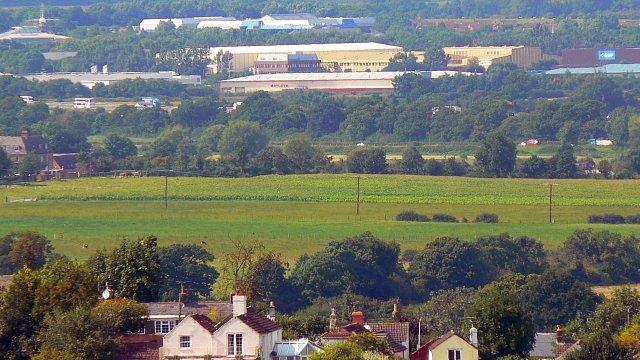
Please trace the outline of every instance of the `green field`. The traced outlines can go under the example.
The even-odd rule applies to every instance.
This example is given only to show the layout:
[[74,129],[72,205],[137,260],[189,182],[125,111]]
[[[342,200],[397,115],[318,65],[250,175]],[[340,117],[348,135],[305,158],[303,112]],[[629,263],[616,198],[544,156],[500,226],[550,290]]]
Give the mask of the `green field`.
[[[457,236],[468,240],[478,235],[508,232],[517,235],[530,235],[540,239],[550,248],[557,248],[568,235],[576,229],[590,227],[599,229],[606,228],[626,233],[640,232],[640,225],[587,225],[586,216],[595,213],[614,212],[624,214],[640,214],[640,186],[633,180],[610,181],[598,180],[554,180],[553,216],[555,224],[548,224],[548,180],[494,179],[386,175],[361,176],[361,197],[360,216],[356,215],[356,177],[352,175],[299,175],[293,176],[268,176],[238,179],[208,178],[168,178],[168,209],[164,202],[165,178],[98,178],[48,182],[31,185],[0,188],[0,197],[9,201],[0,205],[0,233],[26,229],[38,230],[50,237],[57,250],[72,257],[87,258],[96,248],[113,246],[120,238],[156,234],[163,245],[177,242],[204,243],[215,253],[226,250],[230,238],[261,240],[270,248],[281,252],[288,258],[293,259],[303,253],[317,251],[329,241],[369,230],[384,239],[397,241],[405,248],[419,248],[436,236]],[[393,221],[394,215],[407,208],[427,214],[442,212],[472,219],[480,212],[496,212],[501,218],[500,224],[482,224],[406,223]],[[38,199],[30,202],[19,202],[25,199]]]

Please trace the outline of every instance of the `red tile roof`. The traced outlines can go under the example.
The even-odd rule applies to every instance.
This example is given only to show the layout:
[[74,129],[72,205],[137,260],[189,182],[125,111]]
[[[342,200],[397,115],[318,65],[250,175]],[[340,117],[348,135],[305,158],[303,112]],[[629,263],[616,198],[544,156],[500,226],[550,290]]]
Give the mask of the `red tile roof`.
[[257,332],[261,334],[269,333],[278,330],[282,328],[276,323],[268,318],[263,314],[253,309],[249,308],[246,313],[237,317],[237,318],[243,322],[248,326]]
[[156,335],[131,334],[122,336],[121,339],[122,346],[118,350],[115,356],[115,360],[159,360],[159,350],[162,345],[162,336]]
[[214,333],[217,328],[216,323],[208,317],[207,316],[198,314],[193,314],[195,315],[191,315],[192,319],[195,321],[204,328],[211,333]]

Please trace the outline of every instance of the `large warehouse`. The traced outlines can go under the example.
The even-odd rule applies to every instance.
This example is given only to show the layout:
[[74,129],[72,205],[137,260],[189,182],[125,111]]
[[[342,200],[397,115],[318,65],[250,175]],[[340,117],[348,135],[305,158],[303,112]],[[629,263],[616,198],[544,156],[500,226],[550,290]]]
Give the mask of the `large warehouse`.
[[313,44],[291,45],[222,47],[211,48],[210,53],[212,64],[209,68],[212,73],[218,73],[222,65],[218,64],[221,54],[230,53],[232,57],[228,65],[231,73],[249,71],[254,72],[256,62],[261,54],[315,54],[320,61],[323,68],[331,72],[359,72],[370,71],[375,72],[383,70],[388,64],[390,59],[404,50],[400,47],[377,43],[335,43],[333,44]]
[[470,65],[472,60],[477,60],[479,65],[486,69],[493,64],[498,63],[513,63],[521,67],[529,67],[544,58],[539,47],[520,46],[501,46],[479,47],[466,47],[446,47],[442,50],[451,57],[448,67],[453,68],[464,68]]
[[636,64],[640,63],[640,48],[603,48],[599,49],[595,48],[576,48],[572,49],[567,49],[563,51],[561,65],[568,68],[583,67],[594,67],[612,64]]
[[[274,92],[297,90],[311,90],[346,94],[379,93],[390,92],[394,90],[393,82],[395,78],[406,73],[404,72],[349,72],[345,73],[287,73],[255,75],[225,80],[220,82],[220,93],[228,96],[248,94],[259,91]],[[417,74],[434,78],[445,76],[468,75],[474,74],[454,71],[433,71],[431,72],[421,72]]]

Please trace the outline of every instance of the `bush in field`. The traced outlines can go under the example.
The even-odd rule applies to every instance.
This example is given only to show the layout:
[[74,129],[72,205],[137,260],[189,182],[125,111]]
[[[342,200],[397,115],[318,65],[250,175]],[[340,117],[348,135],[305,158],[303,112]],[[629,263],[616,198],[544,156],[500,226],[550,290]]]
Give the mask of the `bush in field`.
[[498,223],[499,221],[499,217],[497,214],[489,213],[484,213],[477,215],[474,221],[474,222],[479,223]]
[[457,218],[455,216],[447,214],[442,214],[438,213],[440,214],[434,214],[433,217],[433,221],[438,222],[445,222],[454,223],[458,222]]
[[407,211],[403,211],[396,215],[395,219],[397,220],[395,221],[407,221],[422,222],[426,222],[430,221],[429,217],[425,215],[409,210]]
[[628,216],[625,218],[625,222],[628,224],[640,224],[640,214],[635,214],[637,215],[632,215]]
[[599,215],[592,215],[588,217],[588,223],[597,224],[623,224],[627,221],[626,220],[623,215],[615,214],[603,214]]

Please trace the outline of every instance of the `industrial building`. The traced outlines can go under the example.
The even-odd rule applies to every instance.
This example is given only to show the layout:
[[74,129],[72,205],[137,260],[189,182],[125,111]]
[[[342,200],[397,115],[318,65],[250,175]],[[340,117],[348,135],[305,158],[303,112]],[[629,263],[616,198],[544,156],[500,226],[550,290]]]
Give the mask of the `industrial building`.
[[228,30],[233,29],[258,30],[295,30],[319,28],[354,29],[370,30],[375,25],[375,19],[371,17],[317,17],[311,14],[303,13],[299,14],[276,14],[266,15],[260,18],[239,20],[232,17],[204,17],[182,18],[143,19],[139,25],[139,30],[146,32],[155,31],[162,22],[172,22],[176,28],[187,27],[202,29],[211,28],[216,28]]
[[[391,92],[394,88],[393,82],[396,77],[406,74],[404,72],[349,72],[345,73],[287,73],[256,75],[231,79],[220,81],[220,94],[230,96],[247,94],[259,91],[278,92],[296,90],[311,90],[347,94],[378,93]],[[444,76],[469,75],[474,74],[454,71],[433,71],[416,73],[433,78],[438,78]]]
[[71,38],[69,37],[41,31],[37,26],[19,26],[17,27],[12,27],[12,29],[6,32],[0,34],[0,41],[11,41],[28,43],[41,42],[53,42],[67,40]]
[[450,57],[449,68],[458,69],[464,68],[470,65],[473,61],[477,61],[479,65],[486,69],[493,64],[500,63],[512,63],[522,67],[529,67],[544,58],[539,47],[520,46],[500,46],[478,47],[446,47],[442,50]]
[[186,85],[199,84],[202,78],[198,75],[177,75],[171,71],[153,73],[151,72],[130,72],[100,73],[57,73],[37,74],[23,75],[22,77],[32,81],[45,81],[65,79],[75,83],[79,83],[91,89],[98,83],[109,85],[121,81],[131,79],[140,79],[149,80],[154,79],[159,80],[176,81]]
[[322,71],[321,62],[315,54],[303,54],[298,53],[294,54],[262,54],[258,56],[253,72],[256,74],[288,73],[299,73],[318,72]]
[[291,45],[257,46],[221,47],[211,48],[210,53],[212,63],[209,67],[211,73],[218,73],[221,69],[221,55],[227,53],[232,56],[228,64],[224,64],[231,73],[250,71],[255,73],[256,62],[261,55],[270,54],[313,54],[318,58],[323,69],[332,72],[356,72],[371,71],[375,72],[383,70],[388,65],[390,58],[403,51],[401,47],[375,43],[339,43],[337,44],[313,44]]
[[640,64],[640,48],[611,48],[607,49],[587,48],[578,48],[576,49],[567,49],[563,51],[561,63],[562,66],[571,68],[576,67],[596,67],[609,64]]
[[[175,18],[153,19],[143,19],[139,26],[139,30],[147,32],[156,30],[159,25],[164,22],[166,23],[170,22],[173,23],[176,28],[187,27],[195,28],[202,24],[209,24],[209,27],[236,28],[240,28],[241,21],[239,21],[231,17],[194,17],[190,18]],[[219,25],[217,26],[211,26],[213,25]]]
[[559,68],[543,72],[545,75],[563,75],[567,74],[584,75],[591,75],[595,74],[608,75],[617,75],[640,76],[640,64],[608,64],[603,66],[593,67],[567,67]]

